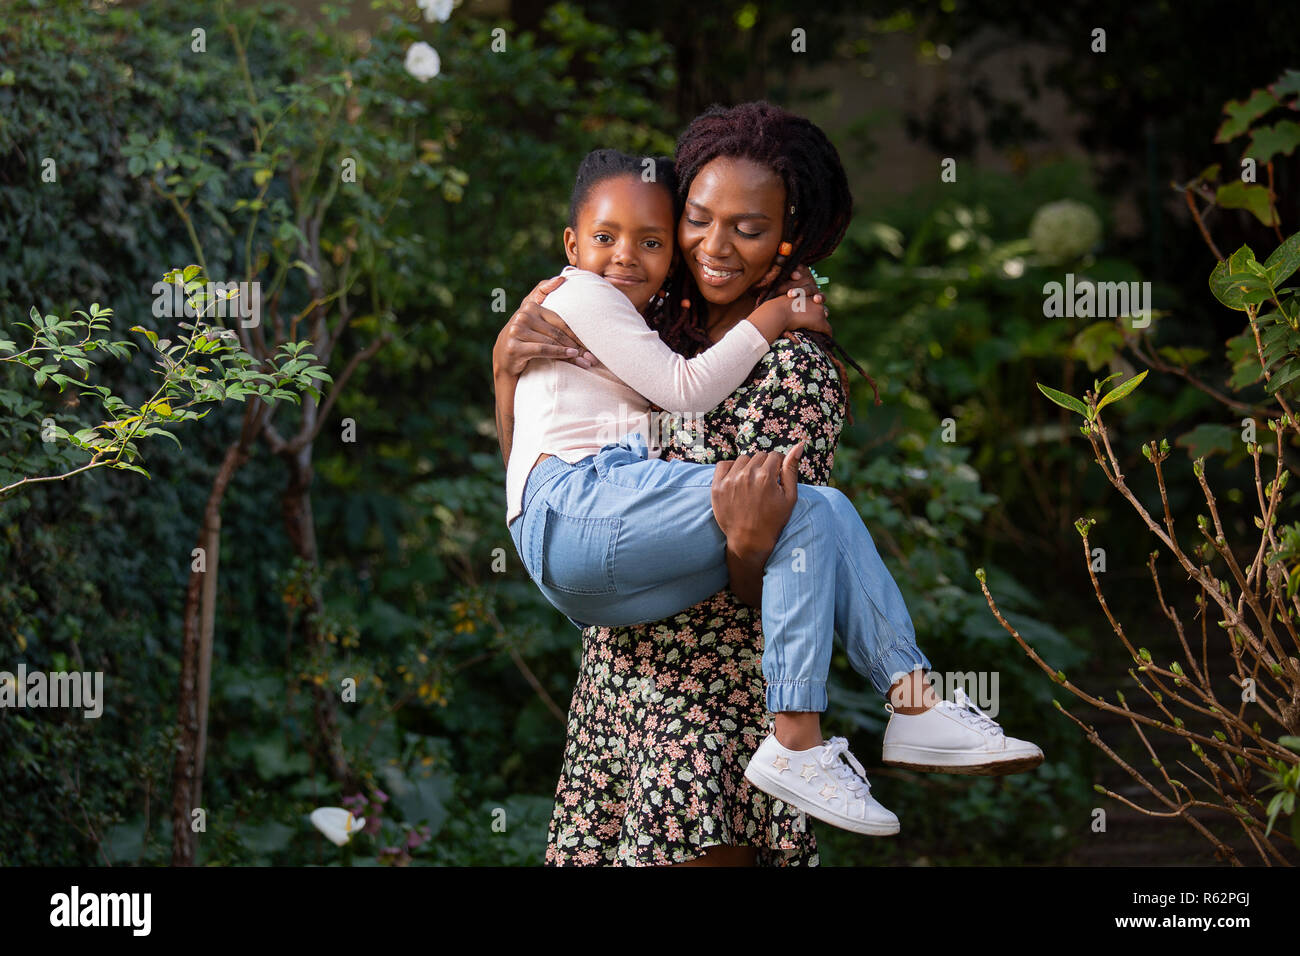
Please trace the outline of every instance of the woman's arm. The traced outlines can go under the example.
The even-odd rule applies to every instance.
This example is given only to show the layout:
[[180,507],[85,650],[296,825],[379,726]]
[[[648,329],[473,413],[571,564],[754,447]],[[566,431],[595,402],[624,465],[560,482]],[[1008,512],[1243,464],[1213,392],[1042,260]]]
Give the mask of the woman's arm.
[[508,373],[498,373],[494,372],[495,418],[499,444],[503,458],[503,462],[508,468],[514,428],[514,396],[518,378]]
[[547,295],[559,287],[566,280],[561,275],[542,281],[532,290],[498,335],[493,351],[493,378],[497,434],[504,461],[508,467],[514,427],[514,395],[518,379],[530,361],[540,358],[568,361],[585,368],[590,368],[594,357],[582,349],[582,344],[557,314],[541,305]]
[[771,342],[791,328],[829,329],[823,307],[799,308],[795,297],[780,297],[763,304],[710,348],[690,359],[675,353],[651,330],[624,294],[600,276],[580,270],[567,271],[568,283],[546,298],[546,306],[558,313],[586,346],[616,377],[654,404],[670,412],[689,413],[713,408],[748,377],[756,361],[766,352]]

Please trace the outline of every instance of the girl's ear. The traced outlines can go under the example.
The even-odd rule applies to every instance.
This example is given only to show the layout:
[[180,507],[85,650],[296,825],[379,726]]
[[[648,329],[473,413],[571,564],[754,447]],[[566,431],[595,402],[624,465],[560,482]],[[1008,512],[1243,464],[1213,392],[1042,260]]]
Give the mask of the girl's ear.
[[566,255],[568,262],[571,266],[576,266],[578,261],[577,250],[577,235],[575,231],[572,227],[566,227],[563,238],[563,242]]

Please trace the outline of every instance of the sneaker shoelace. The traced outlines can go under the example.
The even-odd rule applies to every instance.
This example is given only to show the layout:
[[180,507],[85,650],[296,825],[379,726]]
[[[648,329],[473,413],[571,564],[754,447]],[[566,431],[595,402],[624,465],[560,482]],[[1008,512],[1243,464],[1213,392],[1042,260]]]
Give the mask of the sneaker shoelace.
[[944,700],[940,701],[936,706],[952,712],[960,719],[981,733],[1000,735],[1005,733],[998,723],[987,715],[969,699],[962,688],[958,687],[954,689],[955,703]]
[[[830,774],[839,779],[850,793],[864,801],[870,792],[870,786],[866,779],[865,771],[861,764],[848,750],[848,740],[842,737],[832,737],[823,746],[819,762]],[[841,755],[852,765],[853,771],[841,761]]]

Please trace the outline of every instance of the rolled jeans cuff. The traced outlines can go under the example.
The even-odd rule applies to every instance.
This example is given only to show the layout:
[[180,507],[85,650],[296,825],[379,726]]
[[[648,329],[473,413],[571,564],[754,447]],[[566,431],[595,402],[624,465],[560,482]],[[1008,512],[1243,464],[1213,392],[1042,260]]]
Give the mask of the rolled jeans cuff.
[[908,642],[891,646],[872,664],[870,678],[880,694],[887,697],[889,689],[898,679],[917,669],[931,670],[932,666],[927,658],[914,643]]
[[779,680],[767,682],[766,695],[766,702],[768,710],[773,713],[786,712],[825,712],[828,706],[828,699],[825,682],[802,680]]

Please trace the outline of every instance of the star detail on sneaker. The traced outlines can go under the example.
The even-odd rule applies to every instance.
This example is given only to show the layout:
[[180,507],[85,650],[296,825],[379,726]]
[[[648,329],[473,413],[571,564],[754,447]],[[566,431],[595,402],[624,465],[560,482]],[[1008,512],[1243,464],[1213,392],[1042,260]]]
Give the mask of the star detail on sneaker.
[[814,777],[818,775],[815,771],[813,764],[804,764],[800,775],[805,781],[809,781]]
[[789,770],[788,759],[785,755],[781,755],[772,760],[772,766],[780,772],[785,772]]
[[837,788],[834,784],[826,783],[820,791],[820,796],[827,799],[833,799],[836,794]]

